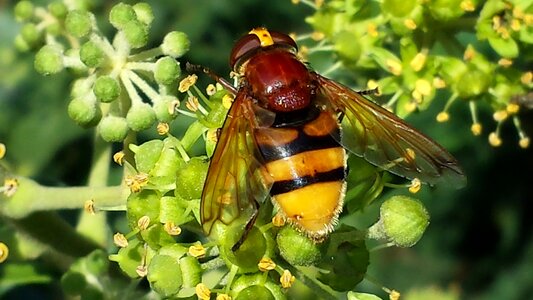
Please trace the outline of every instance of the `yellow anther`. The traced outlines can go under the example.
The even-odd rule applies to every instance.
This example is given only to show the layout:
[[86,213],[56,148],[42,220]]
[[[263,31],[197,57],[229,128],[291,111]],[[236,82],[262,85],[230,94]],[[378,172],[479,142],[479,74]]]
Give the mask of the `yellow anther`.
[[510,59],[504,58],[502,58],[498,60],[498,63],[500,66],[507,67],[511,66],[513,63],[514,62]]
[[445,122],[449,120],[449,114],[447,112],[443,111],[438,114],[437,115],[436,120],[441,123],[444,122]]
[[502,141],[496,132],[493,132],[488,135],[489,144],[494,147],[499,147],[500,145],[501,147]]
[[128,246],[128,241],[125,236],[121,233],[119,233],[117,232],[113,237],[113,241],[116,246],[122,248],[124,248]]
[[150,224],[151,221],[149,216],[145,215],[138,219],[137,224],[138,228],[141,230],[146,230]]
[[402,74],[403,67],[402,66],[400,61],[393,59],[387,59],[385,63],[387,67],[388,71],[389,71],[394,75],[398,76]]
[[210,299],[210,296],[211,292],[208,287],[204,284],[202,283],[198,283],[200,284],[196,285],[195,290],[197,297],[201,300],[206,300]]
[[416,23],[413,19],[408,18],[404,20],[404,24],[408,29],[413,30],[417,28],[417,24]]
[[289,270],[284,270],[283,273],[280,278],[280,282],[283,288],[287,288],[286,289],[291,287],[295,280],[295,278],[291,273]]
[[417,103],[417,101],[409,101],[404,104],[405,110],[408,112],[412,112],[416,110],[418,106]]
[[234,99],[232,95],[228,94],[225,94],[222,99],[222,103],[224,107],[224,108],[228,109],[230,108],[232,104]]
[[392,300],[399,300],[401,296],[401,294],[397,291],[393,290],[391,291],[390,291],[389,295],[389,299]]
[[128,187],[129,187],[131,192],[136,193],[141,191],[143,186],[147,185],[148,179],[148,174],[144,173],[140,173],[135,175],[130,175],[125,178],[125,182]]
[[446,87],[446,83],[443,79],[439,77],[435,77],[433,80],[433,85],[436,89],[440,89]]
[[7,260],[7,259],[9,255],[9,249],[7,245],[2,242],[0,242],[0,263],[2,263]]
[[492,18],[493,29],[498,30],[501,26],[501,17],[498,15],[494,15]]
[[119,165],[122,166],[124,161],[125,153],[122,151],[118,151],[120,152],[116,152],[113,156],[113,161]]
[[186,106],[190,111],[195,112],[199,109],[199,101],[197,97],[193,96],[189,96],[187,99]]
[[230,300],[232,299],[229,295],[225,294],[218,294],[216,298],[216,300]]
[[136,267],[136,271],[137,275],[141,277],[145,277],[147,274],[148,273],[147,268],[145,265],[140,265]]
[[466,49],[463,55],[463,59],[466,61],[470,61],[471,60],[475,57],[476,53],[476,51],[473,46],[469,44]]
[[530,141],[529,137],[522,137],[519,141],[519,146],[524,149],[528,148],[530,143]]
[[479,123],[475,123],[471,125],[471,132],[474,134],[472,135],[479,136],[482,132],[482,125]]
[[314,31],[311,35],[311,39],[313,39],[315,41],[320,41],[324,39],[325,38],[325,34],[322,32],[318,31]]
[[204,257],[206,253],[206,249],[200,244],[196,244],[191,246],[190,246],[188,251],[189,255],[194,256],[192,257],[199,258]]
[[367,33],[372,37],[376,37],[380,34],[379,33],[377,29],[377,25],[375,23],[371,22],[367,25]]
[[424,66],[426,62],[427,58],[427,53],[422,52],[418,52],[412,60],[411,59],[410,65],[413,70],[417,72],[421,70]]
[[264,272],[272,270],[276,268],[276,265],[272,259],[267,257],[263,257],[258,264],[258,267],[260,271]]
[[0,159],[1,159],[5,156],[6,152],[6,148],[5,144],[1,143],[0,144]]
[[411,182],[411,183],[408,189],[410,193],[416,194],[421,188],[421,183],[420,179],[416,178],[414,178]]
[[211,96],[215,94],[217,90],[214,84],[209,84],[206,88],[206,94],[209,96]]
[[506,111],[510,114],[515,114],[519,112],[520,108],[520,106],[518,104],[514,103],[509,103],[506,107]]
[[176,112],[176,110],[180,105],[179,99],[178,101],[177,99],[170,102],[169,103],[167,108],[167,112],[171,115],[174,115]]
[[462,10],[467,12],[471,12],[475,10],[475,6],[473,2],[470,0],[465,0],[460,3],[460,6]]
[[8,197],[10,197],[14,195],[18,189],[19,183],[18,185],[18,180],[14,178],[6,178],[4,181],[4,185],[1,189],[0,187],[0,191],[3,191],[4,195]]
[[95,214],[94,200],[91,199],[84,202],[84,210],[87,214],[88,213],[92,215],[96,215]]
[[505,110],[499,110],[493,113],[493,119],[498,122],[500,122],[508,118],[508,112]]
[[415,90],[421,94],[423,96],[428,96],[430,95],[432,91],[432,87],[430,82],[428,80],[424,79],[418,79],[415,83]]
[[524,84],[530,84],[532,82],[533,78],[533,72],[531,71],[529,71],[525,73],[521,76],[521,82]]
[[159,122],[156,128],[157,131],[159,135],[166,135],[168,133],[170,128],[168,123],[164,122]]
[[182,80],[180,81],[178,90],[183,93],[189,90],[189,88],[195,84],[198,78],[199,77],[195,74],[191,74],[193,75],[189,75]]
[[518,19],[513,19],[511,22],[510,28],[514,31],[519,31],[521,28],[521,21]]
[[253,34],[257,36],[260,42],[261,47],[265,47],[270,46],[274,44],[273,40],[269,32],[266,28],[262,27],[257,28],[253,29],[249,32],[249,34]]
[[166,223],[165,223],[163,228],[169,235],[174,236],[181,234],[181,230],[182,231],[180,227],[176,225],[175,224],[175,223],[171,221]]

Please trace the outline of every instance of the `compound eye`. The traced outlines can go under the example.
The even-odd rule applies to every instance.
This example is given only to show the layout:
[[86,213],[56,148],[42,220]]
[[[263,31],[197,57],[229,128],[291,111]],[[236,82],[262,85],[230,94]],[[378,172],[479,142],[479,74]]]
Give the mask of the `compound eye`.
[[244,57],[250,57],[257,49],[261,48],[261,44],[259,40],[256,35],[252,34],[247,34],[249,35],[244,36],[238,40],[233,49],[230,55],[230,66],[235,70],[237,66],[236,65],[237,63],[242,61]]

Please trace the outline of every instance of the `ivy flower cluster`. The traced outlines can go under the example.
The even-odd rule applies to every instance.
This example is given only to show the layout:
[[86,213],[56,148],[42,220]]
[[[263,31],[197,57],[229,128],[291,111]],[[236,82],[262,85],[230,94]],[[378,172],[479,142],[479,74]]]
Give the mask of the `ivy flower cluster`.
[[496,126],[488,135],[489,145],[497,147],[502,144],[500,133],[503,124],[511,120],[517,132],[519,147],[527,148],[531,140],[521,126],[522,112],[530,109],[532,81],[533,75],[531,58],[523,54],[530,50],[533,43],[533,4],[529,1],[514,0],[508,1],[495,0],[483,1],[461,0],[439,1],[418,1],[386,0],[355,3],[342,1],[292,1],[312,6],[316,11],[306,19],[316,32],[299,37],[313,39],[316,43],[305,50],[307,55],[326,51],[335,53],[340,61],[328,69],[326,74],[337,70],[342,66],[353,71],[371,88],[379,87],[382,94],[391,96],[387,105],[403,118],[416,110],[426,110],[439,93],[448,99],[436,117],[437,122],[445,122],[451,119],[449,110],[453,103],[459,102],[466,103],[471,115],[471,133],[477,137],[483,133],[483,126],[478,115],[478,106],[490,107]]

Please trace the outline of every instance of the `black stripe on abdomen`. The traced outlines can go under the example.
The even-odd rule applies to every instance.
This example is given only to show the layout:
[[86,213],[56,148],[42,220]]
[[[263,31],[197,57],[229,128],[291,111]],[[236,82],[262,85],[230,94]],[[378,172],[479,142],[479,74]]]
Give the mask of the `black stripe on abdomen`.
[[290,180],[278,181],[274,182],[272,187],[270,191],[270,195],[273,196],[280,194],[286,193],[297,189],[306,186],[310,185],[314,183],[323,182],[340,181],[345,179],[345,167],[340,167],[329,171],[315,174],[314,176],[306,176],[295,178]]

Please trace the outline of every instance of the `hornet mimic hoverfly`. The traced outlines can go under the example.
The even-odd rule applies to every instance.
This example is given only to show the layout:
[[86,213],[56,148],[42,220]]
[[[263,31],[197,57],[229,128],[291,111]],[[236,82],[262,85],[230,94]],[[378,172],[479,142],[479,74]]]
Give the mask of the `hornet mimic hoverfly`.
[[211,161],[201,199],[201,220],[204,231],[209,234],[217,221],[227,225],[244,214],[248,219],[243,235],[231,250],[238,250],[255,223],[261,203],[269,196],[277,210],[287,221],[316,242],[323,241],[332,230],[342,209],[345,189],[347,150],[392,173],[411,179],[417,178],[426,183],[432,184],[442,181],[458,186],[465,185],[466,179],[456,160],[438,144],[408,125],[392,113],[364,97],[363,93],[354,91],[312,71],[297,57],[297,45],[289,35],[257,27],[238,41],[230,54],[230,65],[239,76],[241,84],[236,88],[206,68],[188,64],[188,70],[206,72],[228,89],[235,97],[223,126]]

